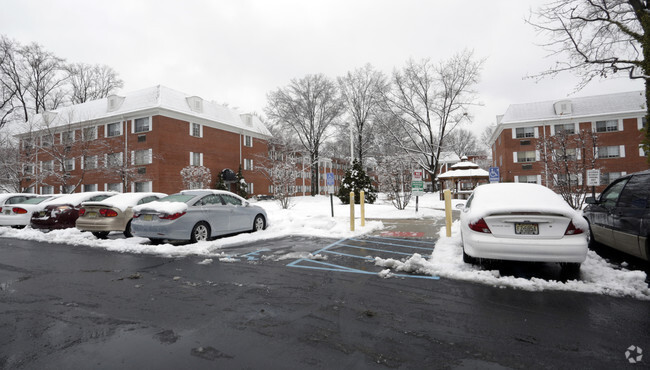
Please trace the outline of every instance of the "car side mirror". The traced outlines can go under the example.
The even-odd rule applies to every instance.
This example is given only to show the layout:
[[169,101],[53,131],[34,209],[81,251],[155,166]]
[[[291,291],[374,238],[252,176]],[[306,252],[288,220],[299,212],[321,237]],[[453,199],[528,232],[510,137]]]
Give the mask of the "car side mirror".
[[250,206],[250,202],[246,201],[245,200],[244,205],[245,207],[249,207]]
[[595,198],[593,197],[588,197],[585,199],[585,203],[590,204],[597,204],[597,202]]

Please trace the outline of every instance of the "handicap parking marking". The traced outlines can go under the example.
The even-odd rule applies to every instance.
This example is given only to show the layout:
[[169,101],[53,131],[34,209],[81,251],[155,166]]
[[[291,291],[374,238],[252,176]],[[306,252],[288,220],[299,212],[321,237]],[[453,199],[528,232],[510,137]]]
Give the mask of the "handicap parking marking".
[[254,261],[259,259],[261,251],[262,252],[270,251],[270,249],[266,248],[264,248],[259,250],[245,254],[236,257],[244,257],[249,261]]
[[[327,262],[315,259],[301,258],[289,263],[288,267],[302,268],[326,271],[330,271],[356,273],[370,275],[376,275],[382,270],[376,271],[370,271],[349,266],[354,264],[354,260],[374,261],[375,257],[367,255],[360,255],[352,253],[356,250],[380,252],[386,254],[390,254],[402,256],[410,256],[416,253],[421,253],[425,250],[430,254],[433,250],[435,243],[431,241],[427,241],[370,236],[365,238],[350,238],[342,239],[312,253],[313,256],[322,255],[330,255],[337,259],[336,263],[331,261]],[[439,276],[429,276],[410,274],[400,274],[392,273],[391,276],[438,280]],[[348,253],[344,252],[346,248],[353,249]],[[363,266],[370,266],[375,267],[375,264]],[[361,246],[357,243],[363,243]],[[410,253],[407,249],[411,249]]]

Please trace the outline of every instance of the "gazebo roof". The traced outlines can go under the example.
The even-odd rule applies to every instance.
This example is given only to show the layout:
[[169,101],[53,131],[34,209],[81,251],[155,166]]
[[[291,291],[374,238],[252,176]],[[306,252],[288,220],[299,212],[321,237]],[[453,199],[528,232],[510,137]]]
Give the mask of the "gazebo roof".
[[[489,178],[489,174],[488,171],[478,168],[468,168],[466,169],[455,169],[444,173],[437,176],[438,179],[461,178],[474,178],[478,177],[483,178]],[[463,163],[468,163],[467,161]]]

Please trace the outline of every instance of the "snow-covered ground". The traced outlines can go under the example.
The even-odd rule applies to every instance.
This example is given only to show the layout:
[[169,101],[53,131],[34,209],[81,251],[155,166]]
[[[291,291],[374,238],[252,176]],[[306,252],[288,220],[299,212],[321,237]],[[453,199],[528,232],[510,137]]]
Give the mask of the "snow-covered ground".
[[[366,205],[366,225],[361,228],[359,206],[355,207],[357,217],[354,232],[349,230],[349,206],[343,204],[334,196],[334,211],[335,217],[331,217],[330,198],[326,196],[306,197],[297,197],[291,209],[283,210],[276,201],[261,201],[256,203],[267,210],[270,224],[266,230],[254,233],[247,233],[206,242],[179,245],[175,244],[149,245],[148,239],[135,237],[127,239],[122,238],[103,240],[96,239],[90,232],[81,232],[76,229],[58,230],[46,233],[29,228],[18,230],[0,226],[0,237],[22,239],[85,246],[119,252],[154,254],[169,257],[179,257],[197,255],[205,258],[201,263],[207,264],[217,260],[221,262],[234,262],[239,261],[221,250],[225,247],[293,235],[342,239],[357,236],[383,229],[385,225],[378,219],[444,218],[444,204],[437,194],[427,194],[420,198],[419,209],[416,214],[414,198],[405,210],[396,210],[382,193],[376,203]],[[645,282],[646,274],[642,271],[631,271],[612,265],[591,250],[581,269],[581,279],[577,281],[560,282],[535,278],[527,279],[500,275],[499,271],[485,270],[462,262],[462,251],[460,245],[460,225],[454,222],[451,238],[445,237],[443,230],[431,256],[414,255],[404,260],[378,259],[374,263],[387,268],[378,275],[389,278],[392,272],[415,272],[448,278],[476,282],[499,287],[509,287],[531,291],[560,290],[586,292],[650,300],[650,290]],[[454,205],[463,201],[454,201]]]

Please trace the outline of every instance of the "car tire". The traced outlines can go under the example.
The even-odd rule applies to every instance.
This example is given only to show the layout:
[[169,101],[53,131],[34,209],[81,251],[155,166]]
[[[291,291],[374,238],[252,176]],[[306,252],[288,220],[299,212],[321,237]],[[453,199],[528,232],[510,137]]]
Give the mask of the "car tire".
[[131,224],[132,220],[129,220],[129,221],[127,224],[123,233],[126,238],[129,238],[133,236],[131,228]]
[[591,227],[591,225],[588,219],[585,218],[585,220],[587,220],[588,228],[587,239],[588,237],[588,249],[592,250],[596,247],[596,243],[597,243],[594,237]]
[[576,279],[579,277],[580,271],[581,263],[570,263],[566,262],[568,263],[560,263],[561,268],[561,272],[562,274],[571,278]]
[[468,264],[479,265],[478,259],[467,254],[466,253],[463,246],[463,262]]
[[92,233],[96,238],[101,239],[106,239],[108,237],[109,233],[108,231],[100,231],[98,232],[92,232]]
[[264,216],[260,214],[258,214],[254,220],[252,232],[264,230],[266,227],[266,222]]
[[209,225],[205,222],[201,221],[194,226],[191,232],[190,239],[190,243],[195,243],[199,241],[206,241],[210,239],[210,229]]
[[149,238],[151,244],[153,245],[157,245],[162,244],[163,240],[164,239],[154,238]]

